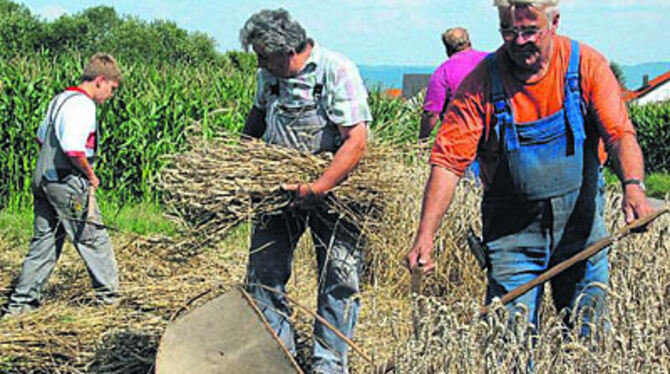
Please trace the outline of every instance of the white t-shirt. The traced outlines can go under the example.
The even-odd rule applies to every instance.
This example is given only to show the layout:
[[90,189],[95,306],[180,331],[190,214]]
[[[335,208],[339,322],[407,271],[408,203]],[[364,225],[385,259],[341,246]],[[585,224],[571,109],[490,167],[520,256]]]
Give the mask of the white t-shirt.
[[67,98],[74,95],[63,104],[55,119],[54,126],[54,131],[64,153],[68,156],[78,156],[93,157],[95,152],[96,134],[96,106],[93,100],[77,88],[68,88],[65,93],[54,98],[50,104],[50,110],[53,105],[53,113],[47,113],[37,132],[37,138],[41,145],[44,142],[49,124],[50,118],[48,118],[49,114],[54,115],[56,111],[63,101]]

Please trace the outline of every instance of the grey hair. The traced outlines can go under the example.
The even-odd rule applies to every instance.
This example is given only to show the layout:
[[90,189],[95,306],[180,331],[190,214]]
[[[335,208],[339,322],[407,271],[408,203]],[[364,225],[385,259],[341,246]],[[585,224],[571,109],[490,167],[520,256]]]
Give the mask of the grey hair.
[[442,40],[444,45],[449,49],[455,52],[457,52],[465,49],[471,45],[468,32],[465,28],[462,27],[448,28],[442,35]]
[[499,8],[509,8],[518,5],[527,5],[532,6],[540,10],[542,10],[549,19],[553,18],[559,12],[559,8],[558,10],[560,0],[493,0],[493,5]]
[[248,51],[249,47],[258,46],[267,54],[284,53],[294,50],[298,51],[301,47],[305,45],[307,38],[305,30],[298,22],[294,20],[286,10],[280,8],[275,10],[264,9],[254,14],[245,22],[244,26],[240,29],[239,36],[240,41],[244,50]]

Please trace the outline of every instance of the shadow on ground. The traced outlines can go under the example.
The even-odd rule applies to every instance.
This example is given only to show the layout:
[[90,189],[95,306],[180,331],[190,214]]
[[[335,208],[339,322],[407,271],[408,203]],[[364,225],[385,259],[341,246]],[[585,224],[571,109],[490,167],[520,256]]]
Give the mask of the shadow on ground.
[[160,338],[160,331],[119,331],[111,332],[105,335],[102,340],[89,367],[88,372],[95,374],[144,374],[153,372],[153,368],[156,354]]

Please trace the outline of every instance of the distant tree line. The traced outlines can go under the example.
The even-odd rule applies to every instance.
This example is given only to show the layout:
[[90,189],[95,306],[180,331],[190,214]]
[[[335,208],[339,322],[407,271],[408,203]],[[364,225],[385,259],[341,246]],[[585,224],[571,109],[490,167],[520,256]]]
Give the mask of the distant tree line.
[[209,35],[199,32],[189,32],[180,28],[173,21],[163,20],[145,21],[133,16],[119,15],[113,7],[103,6],[92,7],[72,15],[63,15],[53,21],[44,20],[30,12],[26,6],[7,0],[0,0],[0,58],[10,58],[36,52],[41,53],[59,54],[68,51],[76,51],[85,56],[91,55],[99,50],[114,54],[120,61],[130,62],[167,63],[220,63],[226,58],[216,50],[216,41]]

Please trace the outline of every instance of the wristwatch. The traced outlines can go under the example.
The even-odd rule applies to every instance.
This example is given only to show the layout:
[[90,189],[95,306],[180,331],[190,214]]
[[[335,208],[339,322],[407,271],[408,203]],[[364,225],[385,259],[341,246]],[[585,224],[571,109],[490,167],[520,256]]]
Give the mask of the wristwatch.
[[640,186],[640,188],[644,191],[646,191],[646,187],[643,181],[639,179],[634,178],[630,178],[623,181],[622,182],[623,187],[625,188],[625,186],[632,184]]

